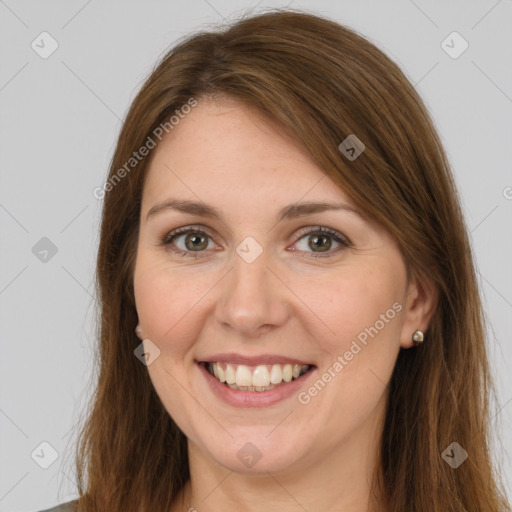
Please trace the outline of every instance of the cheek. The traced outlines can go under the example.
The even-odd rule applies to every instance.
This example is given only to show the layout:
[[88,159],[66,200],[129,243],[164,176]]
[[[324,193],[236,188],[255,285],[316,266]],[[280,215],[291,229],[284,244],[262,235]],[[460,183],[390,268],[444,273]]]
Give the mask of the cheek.
[[211,273],[203,272],[199,278],[193,267],[176,270],[160,259],[146,257],[142,254],[137,263],[134,276],[134,283],[136,307],[139,321],[144,331],[144,335],[158,345],[161,351],[165,353],[177,353],[185,350],[192,345],[199,334],[201,324],[198,320],[198,316],[204,308],[205,303],[201,300],[207,291],[213,287],[216,282]]
[[317,339],[323,339],[324,350],[332,359],[350,349],[354,340],[358,341],[360,346],[364,348],[368,347],[371,340],[376,341],[375,353],[397,343],[400,330],[399,299],[401,295],[402,279],[396,268],[385,263],[348,268],[318,279],[315,286],[304,282],[301,290],[297,290],[297,296],[303,297],[320,322],[323,335]]
[[388,265],[345,269],[329,279],[320,280],[321,288],[309,288],[306,302],[321,320],[322,330],[315,339],[321,358],[317,380],[299,396],[299,411],[318,419],[317,428],[321,431],[327,448],[334,442],[357,431],[368,419],[382,412],[382,400],[396,361],[399,348],[399,336],[401,324],[399,299],[401,294],[402,279],[396,268]]
[[[327,384],[325,390],[317,393],[323,397],[314,404],[321,410],[326,403],[331,405],[326,409],[339,411],[325,419],[333,429],[339,428],[340,423],[356,423],[371,412],[378,402],[391,375],[399,349],[399,339],[401,328],[401,306],[402,288],[405,284],[405,274],[401,275],[401,268],[385,260],[340,272],[335,278],[325,282],[323,291],[315,295],[316,306],[311,309],[320,312],[321,319],[329,328],[330,334],[322,337],[324,357],[319,377],[327,373],[324,378],[333,384]],[[351,420],[345,417],[348,410],[354,415]],[[319,390],[324,388],[320,385]]]
[[143,329],[145,338],[149,338],[160,350],[159,356],[147,368],[149,376],[156,391],[166,409],[181,429],[188,432],[192,431],[194,422],[189,420],[201,412],[193,409],[195,402],[190,400],[190,394],[183,391],[184,386],[190,388],[188,368],[191,362],[187,355],[199,335],[201,323],[196,316],[201,310],[200,298],[205,291],[189,273],[176,271],[155,258],[146,257],[141,254],[134,272],[134,286],[136,307],[140,325]]

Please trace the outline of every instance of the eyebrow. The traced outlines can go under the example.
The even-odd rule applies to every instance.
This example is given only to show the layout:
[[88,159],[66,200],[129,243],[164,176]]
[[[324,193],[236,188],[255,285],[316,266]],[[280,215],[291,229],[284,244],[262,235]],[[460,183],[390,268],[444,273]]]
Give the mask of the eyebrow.
[[[181,212],[218,220],[225,223],[223,216],[217,209],[212,206],[200,201],[197,202],[188,200],[169,199],[153,206],[148,212],[146,216],[146,221],[158,213],[169,210]],[[348,204],[344,203],[312,202],[303,202],[288,205],[280,210],[277,215],[277,221],[291,220],[299,217],[331,210],[344,211],[354,213],[364,219],[366,218],[359,209]]]

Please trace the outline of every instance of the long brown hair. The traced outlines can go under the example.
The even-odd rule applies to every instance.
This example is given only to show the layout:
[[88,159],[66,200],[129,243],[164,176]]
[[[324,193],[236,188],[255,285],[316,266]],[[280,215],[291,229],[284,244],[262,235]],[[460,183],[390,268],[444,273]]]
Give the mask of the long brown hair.
[[[227,95],[261,110],[279,123],[301,142],[321,169],[370,216],[393,234],[410,269],[418,276],[429,276],[438,291],[438,304],[422,347],[400,351],[389,387],[389,395],[375,484],[388,508],[395,512],[447,511],[503,512],[508,506],[492,464],[490,452],[489,395],[492,390],[485,344],[485,325],[471,249],[449,163],[425,105],[397,65],[372,44],[353,30],[325,18],[299,11],[277,10],[242,18],[226,28],[198,33],[181,41],[161,59],[133,101],[121,131],[104,192],[104,202],[97,265],[97,292],[100,313],[97,386],[75,451],[81,512],[127,511],[165,512],[189,477],[186,438],[168,414],[152,386],[146,367],[133,355],[140,342],[133,331],[138,321],[132,285],[143,183],[150,156],[126,167],[134,152],[155,138],[159,126],[167,122],[183,106],[206,95]],[[441,453],[455,440],[470,456],[456,470],[443,460]],[[353,133],[366,147],[358,158],[349,162],[339,149],[339,144]]]

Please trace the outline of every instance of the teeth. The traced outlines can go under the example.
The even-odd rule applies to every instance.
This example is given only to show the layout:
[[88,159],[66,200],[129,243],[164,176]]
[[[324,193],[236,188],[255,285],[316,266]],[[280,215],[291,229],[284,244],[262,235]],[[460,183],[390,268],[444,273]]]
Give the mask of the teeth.
[[221,382],[225,382],[226,380],[225,372],[224,371],[221,366],[216,364],[217,365],[213,365],[213,369],[215,377]]
[[252,386],[263,387],[270,385],[270,375],[269,371],[266,366],[262,365],[257,366],[252,375]]
[[239,386],[252,386],[253,384],[252,379],[252,375],[250,370],[247,366],[243,365],[238,365],[236,372],[236,384]]
[[[230,384],[236,384],[236,375],[233,366],[228,364],[227,366],[226,364],[225,374],[225,378],[227,383]],[[222,366],[218,363],[216,363],[212,366]]]
[[289,382],[291,382],[292,378],[292,366],[289,364],[285,365],[284,364],[282,375],[283,380],[288,383]]
[[277,386],[271,385],[272,386],[258,387],[252,386],[240,387],[235,384],[231,384],[229,385],[228,385],[231,389],[247,391],[258,391],[256,392],[266,391],[272,389]]
[[261,365],[253,367],[216,362],[207,364],[211,372],[221,382],[225,382],[231,389],[241,389],[249,391],[265,391],[271,389],[284,382],[288,383],[302,375],[309,369],[309,365],[287,364]]
[[282,380],[282,370],[280,365],[273,365],[270,374],[270,382],[273,384],[279,384]]

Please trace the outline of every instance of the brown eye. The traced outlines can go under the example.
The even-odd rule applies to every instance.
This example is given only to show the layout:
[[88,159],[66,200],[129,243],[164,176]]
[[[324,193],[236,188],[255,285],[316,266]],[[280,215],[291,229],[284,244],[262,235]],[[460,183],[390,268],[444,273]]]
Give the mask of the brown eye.
[[[297,245],[303,239],[307,240],[307,244],[301,248],[299,246],[299,250],[312,253],[312,257],[328,257],[350,246],[350,242],[342,235],[336,231],[325,227],[320,226],[314,229],[311,229],[302,235],[295,244]],[[339,245],[332,250],[331,250],[333,242]],[[306,250],[311,248],[311,251]],[[326,253],[325,255],[321,253]]]
[[322,252],[328,251],[331,247],[332,243],[329,236],[327,236],[323,235],[313,235],[309,238],[308,245],[313,249],[318,249]]
[[195,251],[196,250],[200,250],[204,249],[208,246],[208,242],[207,237],[200,234],[192,234],[188,233],[190,234],[185,235],[184,244],[186,249]]
[[193,227],[187,227],[175,230],[166,235],[162,241],[162,245],[167,246],[174,252],[182,256],[187,256],[195,258],[199,257],[201,252],[208,248],[208,245],[211,238],[208,234],[203,231]]

